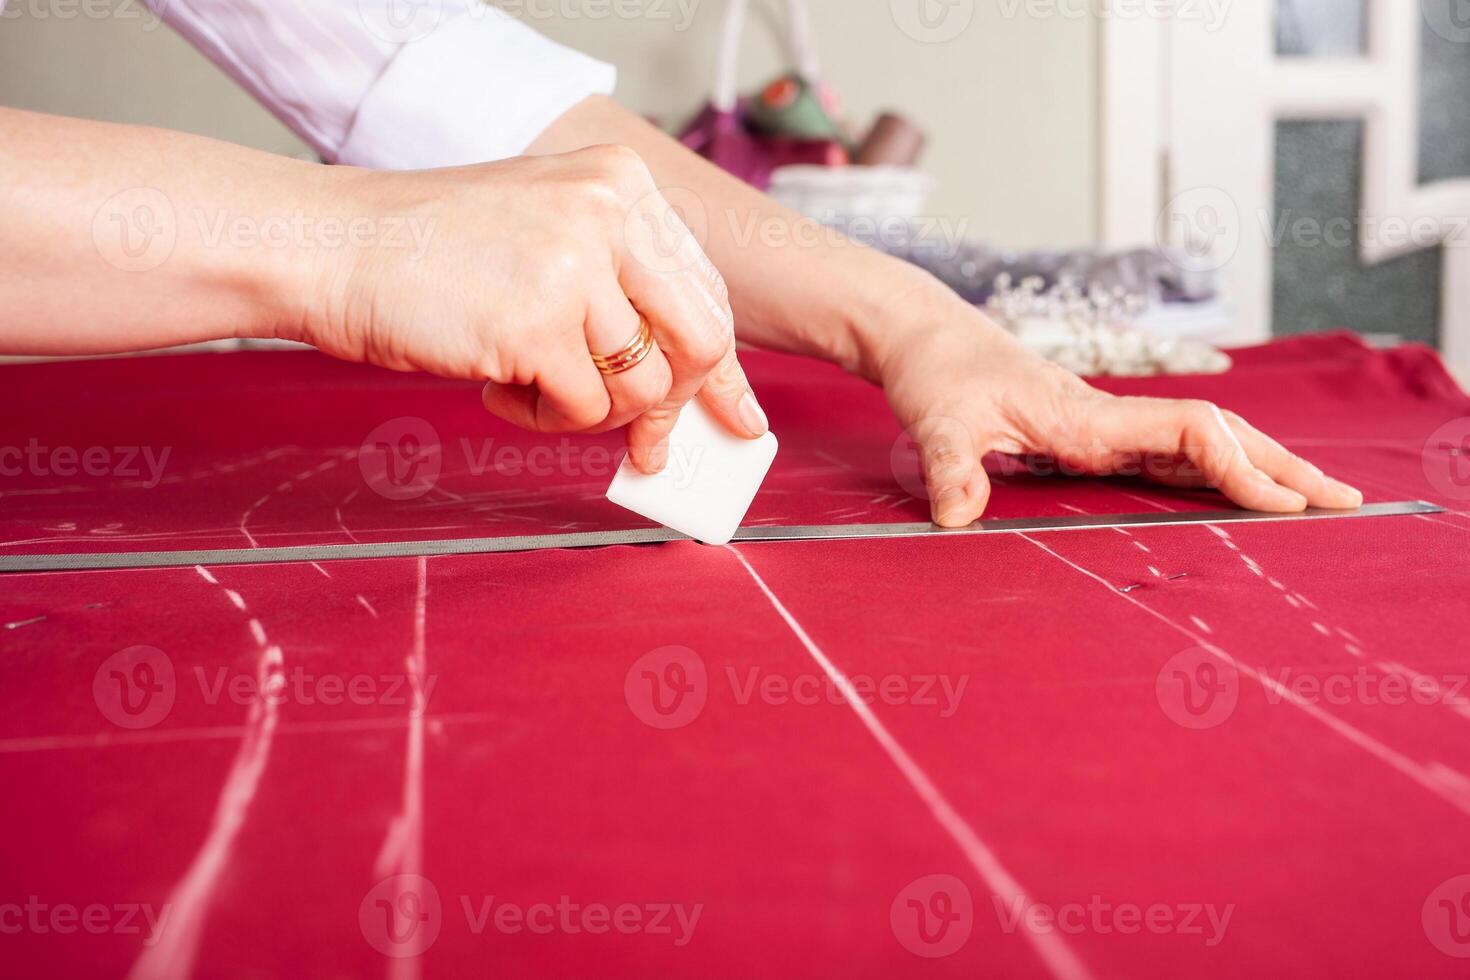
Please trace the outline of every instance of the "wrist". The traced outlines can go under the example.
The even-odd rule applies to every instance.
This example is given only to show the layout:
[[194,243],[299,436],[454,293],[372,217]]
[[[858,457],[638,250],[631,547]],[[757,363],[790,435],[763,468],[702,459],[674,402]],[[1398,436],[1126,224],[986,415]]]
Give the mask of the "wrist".
[[283,339],[318,345],[332,317],[334,283],[348,278],[363,249],[354,231],[367,213],[357,206],[351,191],[354,169],[302,163],[268,181],[267,204],[257,210],[256,228],[248,229],[243,225],[230,237],[236,288],[245,292],[257,313],[241,332],[242,336],[261,339]]
[[850,344],[854,352],[854,363],[848,369],[876,384],[881,384],[886,365],[896,353],[926,342],[926,335],[968,320],[989,321],[930,273],[900,260],[873,252],[888,266],[881,273],[864,276],[850,295]]

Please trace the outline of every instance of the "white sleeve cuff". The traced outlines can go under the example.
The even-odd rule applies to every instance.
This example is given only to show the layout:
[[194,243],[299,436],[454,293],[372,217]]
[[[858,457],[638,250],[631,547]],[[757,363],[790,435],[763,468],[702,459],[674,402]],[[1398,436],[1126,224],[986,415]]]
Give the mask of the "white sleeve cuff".
[[487,5],[483,9],[450,17],[425,37],[404,44],[364,97],[335,162],[379,169],[423,169],[470,164],[518,155],[558,117],[588,96],[612,93],[617,76],[614,68],[549,40],[509,15]]

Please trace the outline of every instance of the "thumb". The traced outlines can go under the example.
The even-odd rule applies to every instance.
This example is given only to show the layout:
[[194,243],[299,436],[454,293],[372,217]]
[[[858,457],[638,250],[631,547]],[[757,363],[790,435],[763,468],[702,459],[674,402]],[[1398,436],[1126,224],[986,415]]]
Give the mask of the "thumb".
[[747,438],[759,438],[769,429],[769,423],[738,360],[733,342],[714,369],[707,376],[699,394],[700,400],[730,431]]
[[983,468],[975,442],[963,425],[951,419],[942,419],[930,424],[922,423],[915,428],[934,523],[944,527],[963,527],[978,519],[986,507],[990,494],[990,482]]

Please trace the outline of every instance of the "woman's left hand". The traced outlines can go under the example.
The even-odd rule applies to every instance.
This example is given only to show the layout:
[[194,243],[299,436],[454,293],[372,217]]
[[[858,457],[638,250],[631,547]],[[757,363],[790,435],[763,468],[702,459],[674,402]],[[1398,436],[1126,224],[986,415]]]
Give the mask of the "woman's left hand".
[[865,359],[903,426],[918,447],[934,521],[949,528],[967,525],[983,514],[992,491],[981,458],[991,452],[1024,456],[1034,467],[1081,475],[1140,475],[1172,486],[1213,487],[1244,508],[1272,512],[1297,512],[1307,507],[1352,508],[1361,505],[1362,495],[1286,449],[1235,414],[1208,402],[1115,396],[1095,388],[1069,372],[1032,355],[984,315],[941,288],[920,290],[924,298],[902,315],[906,325],[887,327]]

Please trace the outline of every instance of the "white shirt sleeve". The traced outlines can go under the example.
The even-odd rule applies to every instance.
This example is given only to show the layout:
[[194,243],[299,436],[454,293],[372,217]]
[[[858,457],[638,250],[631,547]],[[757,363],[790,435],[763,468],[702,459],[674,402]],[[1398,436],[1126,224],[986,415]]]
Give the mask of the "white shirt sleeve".
[[384,169],[414,169],[468,164],[519,155],[557,117],[589,95],[611,93],[617,75],[612,67],[546,39],[505,12],[476,0],[147,0],[155,12],[247,90],[328,161]]

